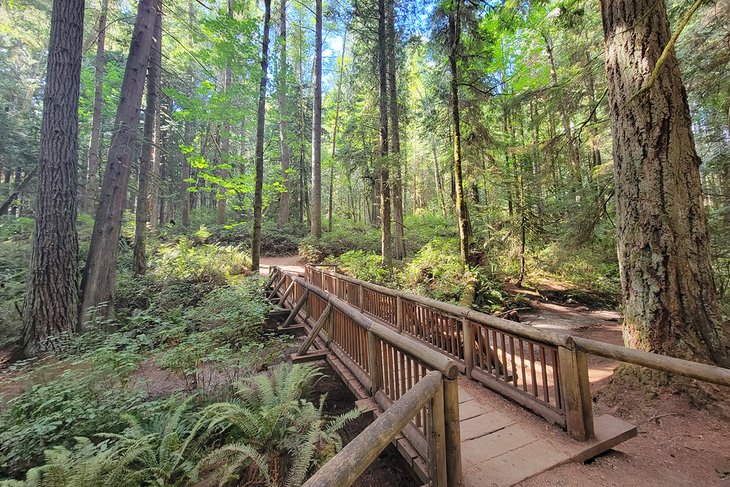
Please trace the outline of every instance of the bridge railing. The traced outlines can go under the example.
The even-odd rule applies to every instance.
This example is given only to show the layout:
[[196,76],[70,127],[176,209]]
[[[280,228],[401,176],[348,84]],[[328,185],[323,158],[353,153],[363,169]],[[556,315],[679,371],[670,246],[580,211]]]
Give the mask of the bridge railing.
[[587,353],[729,387],[730,369],[695,362],[572,336],[553,333],[410,293],[394,290],[362,281],[314,266],[307,266],[307,278],[333,294],[351,303],[362,311],[388,324],[400,333],[409,334],[452,357],[462,365],[465,374],[565,428],[576,439],[587,439],[593,436],[592,404],[587,362]]
[[[297,318],[308,324],[311,330],[300,351],[304,352],[318,337],[368,392],[377,405],[388,414],[378,426],[387,430],[390,441],[365,441],[359,454],[364,458],[378,448],[375,456],[396,436],[402,434],[417,454],[412,460],[415,471],[439,486],[458,485],[461,477],[458,383],[459,367],[456,361],[427,346],[376,321],[333,293],[328,292],[317,284],[274,268],[270,281],[272,297],[293,311],[282,327],[286,328]],[[312,485],[348,485],[339,481],[329,484],[307,484]],[[332,276],[327,276],[331,286]]]
[[[306,277],[313,284],[357,307],[361,312],[387,324],[399,333],[411,336],[454,359],[466,375],[566,429],[577,439],[587,439],[593,435],[591,403],[584,389],[588,388],[587,364],[566,337],[539,330],[461,307],[362,281],[315,266],[306,266]],[[565,383],[564,376],[568,377],[569,383]]]

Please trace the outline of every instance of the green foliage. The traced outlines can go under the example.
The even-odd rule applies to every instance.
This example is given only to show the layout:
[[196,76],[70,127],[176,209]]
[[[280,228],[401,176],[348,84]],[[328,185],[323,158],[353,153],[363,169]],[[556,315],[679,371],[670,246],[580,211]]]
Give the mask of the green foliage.
[[224,439],[225,445],[210,452],[204,459],[204,464],[214,468],[221,485],[231,480],[245,478],[254,483],[272,486],[295,487],[301,485],[309,473],[332,457],[341,448],[342,443],[337,431],[360,413],[355,410],[333,419],[326,418],[322,411],[323,399],[318,407],[303,398],[310,394],[314,383],[321,374],[316,368],[309,366],[281,364],[269,374],[257,376],[240,384],[237,393],[238,400],[213,404],[204,410],[204,416],[207,426],[207,433]]
[[231,286],[220,288],[209,293],[198,306],[186,312],[183,321],[185,325],[165,329],[158,337],[173,342],[171,348],[162,352],[158,358],[160,365],[183,377],[189,389],[207,388],[218,375],[224,375],[229,383],[248,371],[262,367],[274,361],[288,343],[285,338],[264,337],[262,325],[271,307],[265,300],[258,282],[252,278]]
[[249,274],[250,257],[238,247],[206,244],[195,246],[193,242],[186,238],[182,238],[175,244],[164,245],[159,248],[156,256],[150,263],[150,275],[164,284],[169,282],[182,281],[190,283],[203,283],[218,286],[224,285],[236,277]]
[[380,238],[378,230],[371,227],[359,226],[351,224],[335,227],[332,232],[325,232],[319,240],[309,236],[302,239],[299,246],[299,254],[306,263],[320,263],[328,257],[338,257],[348,251],[353,250],[363,250],[367,252],[380,252]]
[[45,451],[45,464],[27,471],[25,481],[0,481],[0,487],[136,487],[141,484],[142,472],[136,471],[129,467],[135,457],[110,446],[105,442],[96,445],[86,437],[78,437],[74,446],[69,449],[65,446],[59,445]]
[[30,257],[30,236],[33,226],[33,220],[26,218],[15,219],[0,217],[0,347],[9,342],[17,340],[20,335],[21,321],[20,309],[22,305],[25,289],[25,279],[27,272],[27,267]]
[[120,420],[121,415],[139,408],[144,395],[127,387],[127,381],[122,379],[128,377],[128,367],[113,365],[100,368],[92,368],[86,363],[79,363],[76,368],[67,371],[55,380],[30,387],[18,396],[10,400],[0,415],[0,465],[3,470],[12,472],[34,463],[45,449],[52,445],[59,444],[69,447],[72,438],[78,436],[90,436],[100,431],[121,431],[123,426]]
[[341,255],[337,260],[339,269],[343,272],[362,280],[379,284],[386,284],[391,281],[392,275],[382,264],[382,258],[379,254],[360,250],[352,250]]
[[434,239],[426,245],[415,255],[413,259],[404,266],[401,276],[404,287],[438,300],[449,301],[459,301],[468,281],[474,277],[470,270],[465,272],[461,264],[458,252],[459,246],[458,240],[452,239]]

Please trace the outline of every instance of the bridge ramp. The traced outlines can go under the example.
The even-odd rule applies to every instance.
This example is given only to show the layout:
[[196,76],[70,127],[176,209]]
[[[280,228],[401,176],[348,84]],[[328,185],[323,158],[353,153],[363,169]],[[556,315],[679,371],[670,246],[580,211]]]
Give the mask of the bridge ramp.
[[607,415],[595,417],[596,439],[580,442],[570,439],[563,430],[556,426],[550,425],[540,418],[478,384],[463,377],[459,381],[462,464],[465,487],[504,487],[513,485],[564,463],[585,461],[636,435],[636,427],[617,418]]

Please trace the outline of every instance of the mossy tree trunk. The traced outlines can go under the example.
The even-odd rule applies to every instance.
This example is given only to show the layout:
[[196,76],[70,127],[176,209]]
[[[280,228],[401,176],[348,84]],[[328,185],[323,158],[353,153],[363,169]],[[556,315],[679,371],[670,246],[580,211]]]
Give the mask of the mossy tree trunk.
[[624,338],[627,346],[689,359],[704,360],[730,367],[730,352],[717,300],[710,255],[707,220],[700,181],[699,167],[701,163],[695,148],[687,99],[675,53],[670,51],[653,86],[643,94],[634,97],[645,85],[670,37],[669,23],[664,0],[602,0],[601,7],[605,38],[606,68],[611,119],[616,197],[618,253],[624,300]]

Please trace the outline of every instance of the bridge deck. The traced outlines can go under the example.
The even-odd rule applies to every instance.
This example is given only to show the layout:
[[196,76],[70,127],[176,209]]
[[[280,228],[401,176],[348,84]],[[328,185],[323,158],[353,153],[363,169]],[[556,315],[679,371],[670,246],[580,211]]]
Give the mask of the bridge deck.
[[636,435],[636,427],[608,414],[595,418],[596,439],[584,442],[572,440],[558,427],[549,425],[540,418],[476,383],[462,377],[459,382],[462,453],[462,464],[465,486],[510,486],[566,462],[587,460]]

